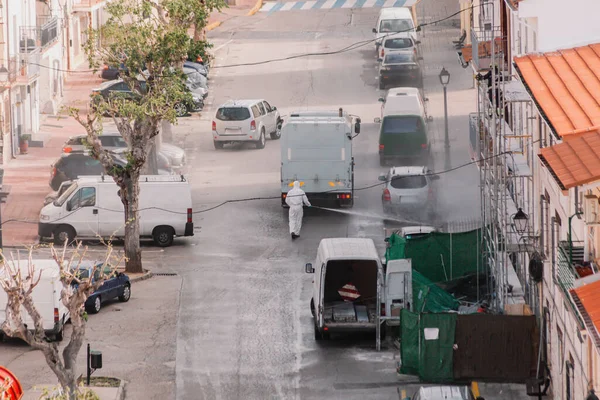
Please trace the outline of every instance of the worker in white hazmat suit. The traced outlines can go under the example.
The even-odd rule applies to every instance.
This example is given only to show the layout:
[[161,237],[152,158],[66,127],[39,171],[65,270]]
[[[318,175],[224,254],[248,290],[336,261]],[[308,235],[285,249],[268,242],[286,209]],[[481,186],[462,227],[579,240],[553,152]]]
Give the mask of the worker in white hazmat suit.
[[300,183],[296,180],[293,184],[293,188],[288,192],[285,200],[287,205],[290,207],[289,214],[289,228],[292,239],[299,237],[302,224],[303,214],[303,205],[310,207],[311,205],[304,191],[300,187]]

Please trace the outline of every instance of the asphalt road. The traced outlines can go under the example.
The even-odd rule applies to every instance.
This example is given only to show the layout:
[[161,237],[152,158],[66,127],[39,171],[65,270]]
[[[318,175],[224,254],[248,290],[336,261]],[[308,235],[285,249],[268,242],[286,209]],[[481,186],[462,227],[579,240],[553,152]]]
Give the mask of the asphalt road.
[[[386,171],[378,163],[377,125],[372,122],[380,113],[377,67],[373,43],[339,54],[315,56],[253,66],[231,66],[306,53],[331,52],[371,38],[379,9],[289,11],[232,19],[210,34],[216,56],[216,65],[211,71],[209,104],[201,116],[181,119],[173,129],[175,143],[185,147],[188,157],[188,175],[193,188],[196,234],[193,238],[177,240],[173,247],[163,250],[145,247],[146,266],[157,272],[174,272],[177,277],[161,277],[134,285],[131,303],[125,305],[113,304],[89,322],[90,341],[115,358],[102,373],[129,379],[128,398],[193,400],[232,399],[397,399],[399,389],[411,394],[418,387],[413,377],[399,377],[395,371],[399,353],[391,346],[375,352],[375,337],[353,337],[317,344],[314,340],[309,304],[312,288],[311,276],[304,274],[304,263],[313,261],[319,241],[326,237],[371,237],[384,254],[384,227],[404,224],[385,222],[381,216],[381,186],[375,186],[379,174]],[[287,212],[280,207],[279,176],[280,154],[279,141],[268,140],[265,149],[257,150],[250,146],[236,146],[217,151],[213,148],[210,123],[216,106],[229,99],[264,98],[284,114],[305,109],[336,110],[340,107],[363,118],[362,131],[354,142],[356,188],[355,216],[315,209],[306,210],[301,238],[291,242],[287,225]],[[422,33],[426,93],[429,114],[435,117],[429,128],[434,142],[434,170],[441,173],[438,193],[440,223],[450,220],[460,229],[479,217],[479,176],[475,166],[469,163],[467,114],[476,108],[471,69],[461,69],[450,42],[460,34],[449,20],[443,25],[426,27]],[[420,22],[430,22],[458,11],[456,0],[423,0],[419,6]],[[15,366],[34,383],[33,363],[15,362],[27,352],[15,344],[4,345],[0,362]],[[442,92],[437,75],[443,65],[453,74],[448,88],[449,112],[449,148],[445,148]],[[494,389],[485,394],[487,399],[517,399],[519,395]],[[258,197],[262,200],[234,202],[219,206],[224,201]],[[47,378],[52,376],[44,365],[39,372]],[[399,219],[416,222],[407,214]]]

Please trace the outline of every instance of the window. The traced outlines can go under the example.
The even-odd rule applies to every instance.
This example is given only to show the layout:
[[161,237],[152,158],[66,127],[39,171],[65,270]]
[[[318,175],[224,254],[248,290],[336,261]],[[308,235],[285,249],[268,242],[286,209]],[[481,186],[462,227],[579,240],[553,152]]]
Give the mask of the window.
[[387,39],[385,42],[384,46],[385,48],[394,49],[402,49],[409,48],[413,46],[412,40],[409,38],[396,38],[394,39]]
[[421,175],[410,175],[406,176],[393,176],[390,183],[393,188],[398,189],[419,189],[425,187],[427,184],[427,180],[425,176]]
[[413,23],[411,19],[394,19],[390,20],[381,20],[379,32],[381,33],[390,32],[406,32],[410,31],[414,28]]
[[412,117],[408,117],[388,117],[384,118],[382,130],[383,134],[396,134],[419,133],[423,130],[423,125],[420,117]]
[[271,106],[270,105],[270,104],[265,101],[263,103],[265,108],[268,113],[273,111]]
[[252,105],[252,110],[254,118],[256,118],[260,116],[260,112],[257,106],[255,104],[253,107]]
[[263,105],[262,102],[258,103],[258,106],[260,110],[261,115],[265,115],[266,113],[264,105]]
[[385,57],[385,64],[390,64],[407,63],[414,62],[414,54],[409,52],[410,53],[394,53],[390,54]]
[[557,325],[557,329],[558,353],[558,364],[562,366],[564,359],[564,349],[563,334],[560,328]]
[[216,119],[223,121],[242,121],[250,118],[250,114],[249,110],[245,107],[229,107],[225,108],[220,108],[217,112]]
[[574,400],[574,373],[575,375],[574,366],[574,361],[571,355],[569,353],[569,358],[565,365],[565,373],[566,383],[565,387],[566,391],[566,400]]
[[120,136],[99,136],[99,139],[103,147],[127,147],[127,145],[124,139]]
[[69,202],[71,211],[73,211],[83,207],[89,207],[95,205],[96,196],[96,192],[95,188],[85,187],[79,190],[71,199]]

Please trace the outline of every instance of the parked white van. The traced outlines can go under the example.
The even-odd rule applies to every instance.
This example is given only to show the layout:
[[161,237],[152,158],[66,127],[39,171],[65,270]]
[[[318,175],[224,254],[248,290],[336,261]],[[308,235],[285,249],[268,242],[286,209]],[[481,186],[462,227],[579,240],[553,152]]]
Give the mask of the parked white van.
[[417,41],[417,34],[412,14],[409,8],[403,7],[393,7],[389,8],[381,8],[376,28],[373,28],[373,32],[376,36],[376,51],[379,55],[379,46],[381,46],[383,38],[398,33],[409,32],[413,40]]
[[[58,199],[41,209],[38,233],[41,238],[53,237],[56,243],[61,244],[67,239],[82,238],[123,238],[125,229],[124,208],[118,193],[119,188],[110,176],[78,178]],[[174,236],[193,236],[192,200],[189,182],[182,176],[141,176],[140,181],[139,215],[140,236],[152,238],[159,247],[166,247],[172,244]]]
[[[60,341],[63,337],[63,330],[64,326],[70,317],[67,307],[63,304],[60,298],[63,287],[60,277],[59,267],[54,260],[33,260],[36,273],[41,272],[39,283],[34,288],[32,292],[32,297],[35,307],[42,317],[44,330],[48,338]],[[5,291],[0,289],[0,327],[5,320],[6,316],[5,312],[8,299]],[[29,267],[27,259],[20,261],[15,261],[15,267],[19,268],[24,276],[29,273]],[[22,309],[23,322],[32,330],[34,325],[33,321],[25,309]],[[4,274],[7,273],[6,269],[0,268],[0,280]],[[1,331],[0,335],[5,335]]]

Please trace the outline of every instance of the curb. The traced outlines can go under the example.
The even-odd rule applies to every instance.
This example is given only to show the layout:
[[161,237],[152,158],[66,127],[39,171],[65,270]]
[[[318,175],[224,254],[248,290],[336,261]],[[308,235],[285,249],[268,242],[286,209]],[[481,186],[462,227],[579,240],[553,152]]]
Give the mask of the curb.
[[252,16],[255,14],[262,8],[263,4],[263,0],[257,0],[257,2],[253,8],[247,13],[247,16]]
[[206,31],[210,31],[218,27],[222,24],[222,21],[216,21],[214,22],[209,24],[205,26],[204,30]]
[[120,384],[117,390],[116,400],[124,400],[125,398],[125,389],[126,381],[122,379],[120,380]]
[[130,278],[130,283],[133,283],[143,281],[149,279],[154,275],[151,271],[147,270],[145,270],[146,272],[142,275],[138,277],[132,278]]

